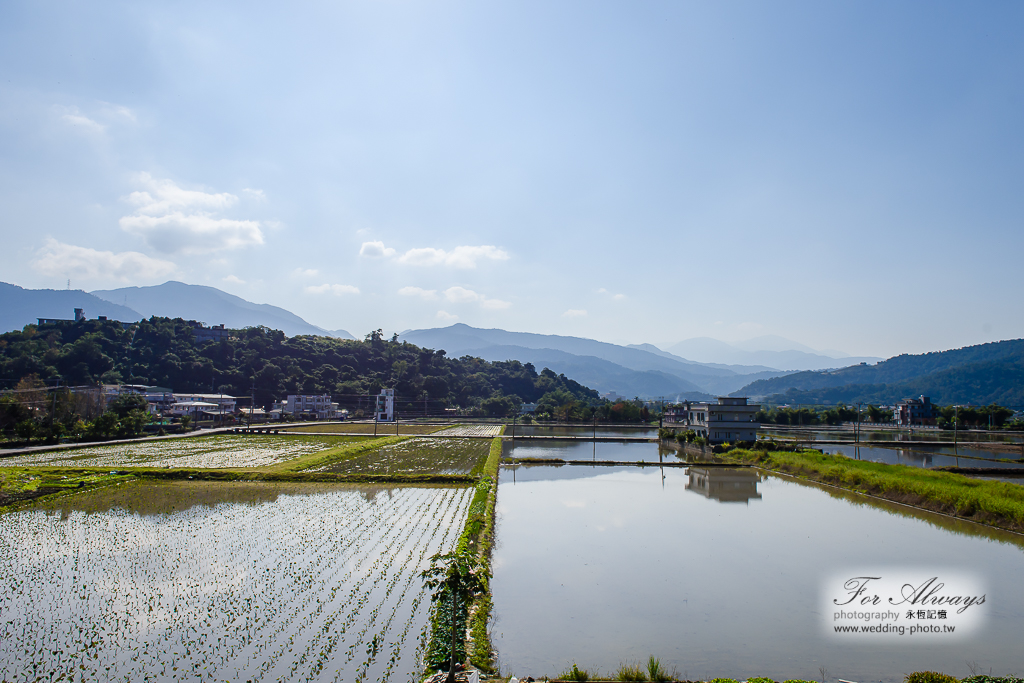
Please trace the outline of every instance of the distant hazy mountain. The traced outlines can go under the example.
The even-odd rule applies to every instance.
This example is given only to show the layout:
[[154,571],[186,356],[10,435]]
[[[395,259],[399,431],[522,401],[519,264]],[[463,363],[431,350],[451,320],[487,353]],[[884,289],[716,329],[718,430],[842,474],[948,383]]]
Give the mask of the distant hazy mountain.
[[777,402],[806,403],[847,403],[858,402],[889,403],[903,398],[927,395],[936,403],[997,403],[1010,406],[1024,406],[1024,340],[1008,340],[945,351],[914,355],[903,354],[873,365],[856,365],[829,372],[808,371],[756,381],[740,389],[737,394],[765,397]]
[[405,331],[399,338],[424,347],[445,350],[449,356],[475,355],[488,360],[518,360],[563,373],[602,392],[614,391],[624,395],[645,397],[672,396],[696,397],[697,393],[712,395],[729,393],[753,380],[778,375],[778,371],[759,367],[731,366],[694,363],[652,347],[628,347],[576,337],[513,332],[497,329],[481,329],[459,323],[445,328]]
[[104,300],[129,306],[148,318],[154,315],[200,321],[210,325],[224,324],[228,328],[241,328],[261,325],[274,329],[282,330],[287,336],[304,335],[315,335],[354,338],[344,330],[329,331],[309,323],[300,317],[282,308],[266,304],[256,304],[212,287],[186,284],[170,280],[162,285],[143,287],[128,287],[111,290],[98,290],[91,293]]
[[90,320],[102,315],[114,320],[133,322],[143,318],[137,311],[124,306],[115,304],[80,290],[55,290],[49,289],[33,290],[6,283],[0,283],[0,331],[21,330],[26,324],[35,324],[38,318],[49,318],[73,320],[75,308],[82,308]]
[[707,337],[692,338],[668,347],[668,352],[696,362],[768,366],[780,370],[817,370],[844,367],[861,363],[874,363],[882,359],[875,357],[852,357],[837,351],[830,355],[778,336],[764,336],[733,344]]

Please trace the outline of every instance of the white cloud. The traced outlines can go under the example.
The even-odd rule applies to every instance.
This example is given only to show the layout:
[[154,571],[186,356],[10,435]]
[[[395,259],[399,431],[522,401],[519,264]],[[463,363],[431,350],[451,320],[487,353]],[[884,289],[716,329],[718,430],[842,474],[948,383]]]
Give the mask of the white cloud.
[[608,291],[607,289],[602,287],[595,291],[597,293],[601,294],[608,293]]
[[449,251],[437,248],[420,248],[410,249],[398,258],[399,262],[412,265],[427,266],[441,265],[463,269],[471,269],[476,267],[479,260],[509,260],[509,254],[505,251],[489,245],[480,246],[458,246]]
[[444,321],[452,321],[457,320],[460,316],[453,314],[449,313],[443,310],[439,310],[436,315],[437,318]]
[[61,117],[64,122],[77,127],[91,133],[102,133],[106,130],[105,126],[81,113],[77,107],[69,107]]
[[295,269],[294,274],[300,277],[316,277],[320,272],[316,269],[304,269],[300,267]]
[[171,180],[155,180],[147,173],[140,173],[137,179],[144,189],[133,192],[123,199],[136,206],[135,213],[120,219],[119,224],[124,231],[141,236],[152,247],[166,253],[196,254],[241,248],[264,243],[260,221],[224,218],[214,215],[237,205],[238,196],[228,193],[213,193],[183,189]]
[[320,294],[330,293],[339,296],[350,294],[359,294],[360,290],[356,286],[336,284],[328,284],[324,284],[315,286],[308,286],[304,289],[307,293]]
[[138,252],[120,252],[100,251],[89,248],[66,244],[48,237],[44,247],[40,249],[31,264],[34,269],[46,275],[97,281],[115,280],[125,282],[142,280],[151,281],[174,273],[177,268],[173,262],[153,258]]
[[245,195],[255,200],[261,201],[265,201],[266,197],[264,191],[259,189],[245,188],[242,191]]
[[[427,267],[442,266],[464,269],[473,269],[480,260],[509,260],[509,254],[505,251],[489,244],[478,246],[457,246],[450,251],[438,248],[427,247],[410,249],[396,258],[402,264]],[[396,249],[385,246],[382,241],[363,242],[360,249],[360,256],[372,258],[394,257],[397,253]]]
[[512,304],[502,300],[489,298],[472,290],[467,289],[460,286],[454,286],[444,291],[445,297],[450,301],[456,303],[479,303],[481,308],[491,310],[501,310],[509,308]]
[[129,203],[136,205],[138,213],[149,215],[162,215],[174,210],[206,210],[221,211],[236,205],[239,200],[237,196],[229,193],[209,193],[201,191],[183,189],[169,179],[160,180],[152,178],[150,174],[144,172],[137,175],[138,182],[146,189],[130,193],[125,199]]
[[396,252],[395,249],[386,247],[383,242],[379,241],[363,242],[360,249],[360,256],[371,258],[381,258],[393,256]]
[[485,309],[494,310],[503,310],[508,308],[512,305],[511,302],[496,299],[486,298],[481,301],[481,307]]
[[229,275],[221,279],[222,281],[234,284],[245,284],[245,281],[241,279],[234,275]]
[[118,223],[124,231],[142,236],[151,247],[166,253],[200,254],[229,249],[236,249],[264,242],[263,235],[258,221],[216,218],[203,214],[186,214],[175,212],[165,216],[134,215],[122,217]]
[[587,315],[587,311],[582,309],[570,309],[565,311],[562,315],[562,317],[570,317],[568,318],[577,317],[582,317]]
[[411,286],[406,286],[398,290],[398,294],[404,296],[417,296],[425,300],[437,300],[437,294],[436,290],[427,290],[419,287]]
[[446,298],[450,301],[460,303],[481,301],[484,297],[476,292],[459,286],[452,286],[444,292]]
[[615,301],[621,301],[627,299],[626,295],[619,293],[621,294],[616,294],[611,298]]

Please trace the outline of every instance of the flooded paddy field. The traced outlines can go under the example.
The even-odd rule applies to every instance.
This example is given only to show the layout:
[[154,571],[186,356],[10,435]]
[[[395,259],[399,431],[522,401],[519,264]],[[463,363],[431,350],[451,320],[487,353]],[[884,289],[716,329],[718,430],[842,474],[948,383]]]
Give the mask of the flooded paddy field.
[[1024,462],[1017,461],[1014,454],[977,448],[916,445],[912,447],[895,445],[884,447],[878,445],[862,446],[840,444],[823,444],[817,448],[828,454],[834,454],[856,459],[926,468],[943,467],[984,467],[1015,468],[1024,473]]
[[0,677],[4,680],[319,681],[408,680],[419,672],[420,637],[427,624],[429,601],[418,575],[434,552],[450,550],[461,531],[472,493],[472,488],[240,483],[173,482],[126,484],[0,515]]
[[0,458],[0,467],[50,466],[93,467],[148,467],[211,468],[262,467],[346,444],[360,441],[365,437],[251,435],[217,434],[217,435],[135,442],[25,454]]
[[[515,428],[515,436],[562,436],[586,438],[595,435],[594,426],[551,426],[534,424],[530,425],[518,424]],[[598,426],[596,432],[597,436],[612,437],[657,437],[658,428],[647,425],[634,427],[629,426],[623,427],[610,427]],[[506,426],[505,435],[512,435],[512,425]]]
[[[576,664],[608,676],[622,664],[656,655],[683,679],[771,677],[775,679],[821,679],[820,666],[831,679],[896,682],[912,671],[935,670],[964,677],[974,665],[999,674],[1024,673],[1024,654],[1019,647],[1019,629],[1024,617],[1024,594],[1019,585],[1024,566],[1023,537],[893,504],[747,469],[730,470],[695,466],[689,468],[545,466],[523,466],[501,470],[493,582],[495,617],[493,641],[503,670],[521,676],[555,675]],[[950,635],[834,633],[824,597],[837,576],[858,576],[881,571],[932,576],[956,573],[973,577],[988,599],[975,626]]]
[[314,470],[326,472],[370,474],[425,473],[450,474],[468,474],[487,457],[492,442],[487,439],[453,438],[416,438],[363,453],[335,464]]
[[[661,448],[657,442],[600,442],[551,439],[534,441],[530,440],[515,441],[514,445],[511,439],[506,438],[503,442],[503,457],[549,459],[638,462],[642,461],[656,463],[660,460],[678,462],[685,457],[681,452],[671,448]],[[599,430],[598,434],[602,436],[606,433]]]
[[[903,441],[953,441],[955,437],[953,430],[941,430],[933,428],[874,429],[868,424],[862,424],[859,437],[860,441],[894,442]],[[772,425],[762,425],[759,434],[804,440],[855,440],[855,430],[852,426],[834,427],[830,428],[818,426],[804,428]],[[981,430],[959,430],[955,436],[961,442],[989,442],[995,445],[1018,446],[1024,441],[1024,436],[1018,432],[1008,432]]]

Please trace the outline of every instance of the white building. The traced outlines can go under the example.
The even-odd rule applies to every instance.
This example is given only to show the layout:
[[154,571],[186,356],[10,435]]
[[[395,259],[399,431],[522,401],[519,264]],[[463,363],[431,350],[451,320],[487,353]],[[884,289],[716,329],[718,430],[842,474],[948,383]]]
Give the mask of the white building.
[[337,403],[332,402],[331,395],[288,395],[286,401],[275,403],[274,408],[279,409],[282,413],[294,416],[303,414],[314,415],[320,420],[333,420],[338,418],[339,412]]
[[173,404],[186,404],[192,402],[196,402],[214,405],[213,412],[233,413],[236,408],[236,397],[223,394],[191,393],[173,393]]
[[376,420],[382,422],[392,422],[395,418],[394,410],[395,402],[395,396],[394,389],[386,388],[381,390],[380,394],[376,398]]
[[663,422],[664,427],[695,431],[698,435],[703,436],[711,443],[717,443],[743,441],[755,441],[760,424],[755,421],[755,416],[761,405],[747,403],[747,398],[719,397],[717,403],[703,402],[686,402],[665,408]]

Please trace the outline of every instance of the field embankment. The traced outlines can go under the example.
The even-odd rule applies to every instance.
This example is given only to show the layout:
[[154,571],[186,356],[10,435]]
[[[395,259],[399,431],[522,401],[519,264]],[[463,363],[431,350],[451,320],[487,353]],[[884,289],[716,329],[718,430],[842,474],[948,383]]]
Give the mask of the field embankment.
[[892,465],[832,456],[809,450],[790,452],[735,449],[717,455],[724,461],[750,464],[764,469],[818,482],[1024,534],[1024,487],[1010,483],[974,479],[958,474],[900,465]]

